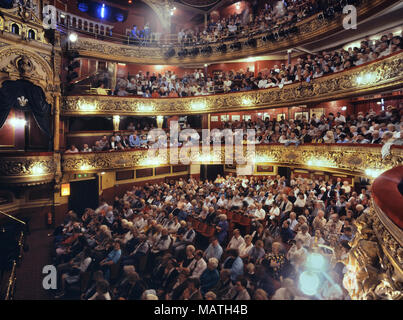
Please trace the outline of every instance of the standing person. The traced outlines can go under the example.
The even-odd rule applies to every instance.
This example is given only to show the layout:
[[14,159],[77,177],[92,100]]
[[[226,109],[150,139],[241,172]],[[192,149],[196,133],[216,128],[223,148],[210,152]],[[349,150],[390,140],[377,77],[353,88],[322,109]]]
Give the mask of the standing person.
[[219,222],[216,228],[218,232],[217,237],[219,243],[222,244],[224,243],[227,237],[229,225],[227,220],[227,216],[225,214],[221,214],[220,216],[219,214]]

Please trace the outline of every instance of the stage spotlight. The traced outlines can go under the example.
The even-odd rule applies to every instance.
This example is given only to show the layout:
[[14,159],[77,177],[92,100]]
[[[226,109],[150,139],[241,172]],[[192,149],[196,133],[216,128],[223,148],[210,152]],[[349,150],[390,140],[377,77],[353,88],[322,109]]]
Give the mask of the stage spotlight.
[[193,48],[191,51],[191,54],[194,56],[198,55],[200,51],[200,49],[196,47],[197,48]]
[[180,57],[184,57],[188,55],[189,53],[187,49],[182,49],[182,50],[178,52],[178,56]]
[[166,57],[169,58],[174,56],[176,52],[175,51],[173,48],[170,48],[165,54]]
[[201,49],[201,53],[204,54],[210,54],[212,53],[212,49],[211,46],[206,46],[208,47],[204,47]]
[[254,38],[250,39],[248,39],[245,43],[245,45],[252,47],[256,47],[257,43],[256,39]]
[[224,53],[227,51],[227,45],[225,44],[223,44],[217,47],[217,51]]
[[317,292],[319,287],[320,281],[318,275],[312,272],[306,271],[305,271],[300,275],[299,280],[299,285],[302,292],[307,295],[315,295]]
[[75,33],[70,33],[68,38],[70,42],[74,42],[73,43],[77,41],[78,39],[78,35]]
[[230,49],[235,50],[240,50],[242,48],[242,44],[239,42],[235,42],[237,43],[233,43],[230,45]]

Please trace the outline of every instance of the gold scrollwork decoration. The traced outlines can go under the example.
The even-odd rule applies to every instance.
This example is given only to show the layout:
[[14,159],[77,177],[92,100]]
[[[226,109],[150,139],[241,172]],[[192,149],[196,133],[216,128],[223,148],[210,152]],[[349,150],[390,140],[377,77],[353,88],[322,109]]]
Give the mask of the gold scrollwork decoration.
[[384,59],[362,66],[313,80],[311,83],[298,83],[287,85],[282,88],[273,88],[254,91],[205,96],[203,97],[158,99],[127,97],[93,96],[66,96],[61,106],[61,115],[108,115],[112,114],[129,115],[162,115],[185,114],[196,114],[278,107],[303,104],[328,100],[368,94],[384,90],[392,89],[403,85],[403,53],[402,51]]
[[[245,145],[243,152],[246,159],[253,159],[254,163],[265,164],[280,164],[304,166],[308,167],[336,169],[364,176],[366,168],[384,171],[403,163],[403,150],[399,148],[391,148],[391,154],[388,158],[382,159],[380,146],[374,146],[367,147],[359,146],[319,145],[285,146],[281,145],[256,145],[254,151],[249,151]],[[179,163],[184,159],[190,159],[191,164],[204,164],[209,163],[224,164],[228,156],[224,146],[215,151],[212,147],[208,153],[204,153],[202,148],[197,148],[193,154],[191,148],[186,148],[177,149],[177,156],[173,159],[169,148],[165,155],[161,151],[150,156],[150,150],[141,150],[76,154],[63,154],[62,159],[62,171],[65,172],[113,170],[123,168],[143,167],[149,165],[160,165],[167,164],[175,158]],[[233,149],[230,155],[235,163],[237,151]]]

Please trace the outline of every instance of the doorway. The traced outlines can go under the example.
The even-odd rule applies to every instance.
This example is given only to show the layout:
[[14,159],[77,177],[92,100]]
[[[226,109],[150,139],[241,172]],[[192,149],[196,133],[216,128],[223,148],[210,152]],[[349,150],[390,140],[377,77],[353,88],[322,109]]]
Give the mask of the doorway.
[[206,180],[204,179],[212,180],[214,181],[219,173],[222,177],[224,174],[224,166],[222,165],[201,165],[200,168],[200,176],[201,180]]
[[287,167],[278,167],[278,174],[282,177],[284,177],[289,181],[291,177],[291,168]]
[[71,193],[69,197],[68,205],[68,209],[72,210],[81,216],[86,208],[96,209],[99,204],[98,181],[98,177],[92,179],[86,180],[74,181],[70,183]]

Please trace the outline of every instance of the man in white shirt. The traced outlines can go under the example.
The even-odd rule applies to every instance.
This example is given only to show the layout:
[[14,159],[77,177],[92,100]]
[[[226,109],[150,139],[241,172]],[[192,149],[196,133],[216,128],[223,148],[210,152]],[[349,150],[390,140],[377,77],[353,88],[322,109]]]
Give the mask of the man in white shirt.
[[267,79],[265,78],[264,78],[260,80],[258,84],[258,87],[259,89],[266,88],[267,83]]
[[262,221],[264,220],[266,216],[266,212],[265,211],[262,207],[262,205],[261,203],[257,203],[257,207],[253,214],[254,219],[259,220],[257,221]]
[[203,258],[203,251],[201,250],[197,250],[195,253],[195,257],[189,265],[188,267],[190,270],[190,278],[195,278],[199,279],[201,275],[205,270],[207,268],[207,264],[205,260]]
[[290,214],[290,218],[288,220],[289,224],[289,228],[293,231],[295,231],[295,228],[298,224],[298,222],[296,218],[296,214],[295,212],[291,212]]
[[273,202],[272,205],[272,207],[269,212],[270,216],[270,219],[273,219],[279,216],[280,214],[280,210],[277,205],[276,202]]
[[235,249],[239,250],[240,248],[245,242],[243,238],[240,233],[239,229],[235,229],[233,232],[233,236],[227,246],[227,250],[230,249]]
[[340,112],[337,112],[337,117],[335,118],[335,122],[336,121],[344,123],[346,122],[345,116],[344,118],[343,114],[342,116]]

